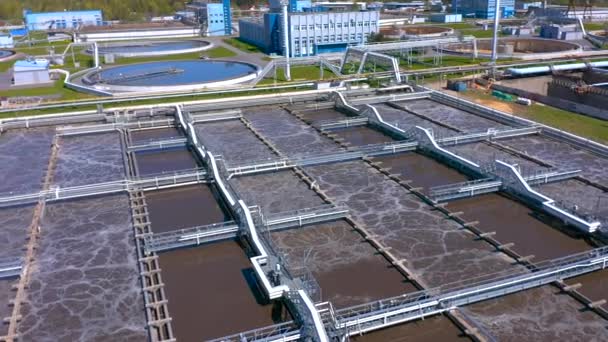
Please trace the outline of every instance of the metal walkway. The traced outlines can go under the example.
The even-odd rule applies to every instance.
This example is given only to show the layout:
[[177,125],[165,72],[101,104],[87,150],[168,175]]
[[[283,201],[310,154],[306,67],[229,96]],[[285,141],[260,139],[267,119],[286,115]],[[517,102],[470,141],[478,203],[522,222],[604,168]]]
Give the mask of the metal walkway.
[[350,118],[342,120],[328,120],[317,123],[315,126],[322,130],[328,130],[346,128],[360,126],[366,126],[369,121],[367,117],[356,117],[354,118]]
[[240,166],[229,166],[228,170],[230,177],[242,175],[249,175],[266,172],[272,172],[291,168],[299,166],[300,167],[312,166],[324,164],[350,161],[360,159],[367,157],[383,155],[409,151],[414,151],[418,144],[415,142],[397,142],[393,143],[368,145],[351,150],[329,153],[318,153],[307,155],[295,156],[297,157],[262,161]]
[[310,273],[303,269],[296,273],[288,265],[282,254],[277,253],[270,240],[265,238],[264,234],[258,233],[258,227],[263,226],[263,220],[260,215],[254,214],[228,182],[229,174],[223,162],[217,158],[200,143],[190,117],[183,114],[181,106],[175,106],[177,118],[188,140],[191,147],[198,156],[208,167],[210,175],[216,183],[220,194],[225,201],[241,230],[245,233],[255,255],[250,260],[261,291],[269,299],[284,298],[288,304],[292,302],[292,307],[296,312],[295,316],[302,335],[311,337],[313,341],[325,342],[329,341],[320,316],[316,310],[310,296],[321,291],[313,289],[318,286]]
[[0,279],[15,277],[20,276],[22,271],[23,265],[23,258],[8,258],[0,260]]
[[194,169],[181,171],[169,174],[162,174],[139,178],[140,179],[129,179],[79,186],[61,188],[57,186],[52,187],[48,190],[44,190],[36,193],[32,193],[0,197],[0,207],[37,203],[41,197],[48,202],[87,197],[105,195],[136,190],[145,191],[163,189],[210,182],[206,169]]
[[[146,254],[156,253],[179,248],[195,246],[205,243],[237,238],[239,233],[239,227],[235,221],[229,221],[228,222],[218,223],[210,225],[193,227],[169,232],[149,235],[146,239],[145,250]],[[324,205],[324,206],[274,214],[263,217],[263,225],[267,231],[275,231],[294,228],[331,221],[343,218],[348,215],[348,210],[345,206]]]
[[[229,178],[242,175],[250,175],[267,172],[273,172],[288,169],[299,166],[300,167],[312,166],[330,163],[345,162],[360,159],[367,157],[374,157],[404,152],[415,151],[419,145],[418,141],[411,141],[416,137],[400,130],[395,133],[409,140],[400,142],[393,142],[367,145],[343,151],[330,153],[318,153],[307,155],[295,156],[291,158],[286,158],[253,162],[249,164],[236,166],[228,166]],[[481,133],[476,133],[442,138],[437,140],[439,145],[453,145],[464,144],[491,139],[495,139],[511,137],[515,135],[530,134],[536,134],[536,128],[525,128],[521,129],[513,129],[501,131],[491,130]]]
[[243,116],[241,110],[227,110],[229,111],[211,112],[197,114],[189,113],[190,122],[193,124],[204,123],[219,121],[239,119]]
[[[503,181],[490,178],[484,178],[471,181],[445,185],[431,188],[429,196],[436,202],[443,202],[490,193],[497,192],[503,189]],[[523,176],[527,183],[532,185],[550,183],[576,177],[582,170],[550,170],[542,170],[534,175]]]
[[124,122],[90,125],[56,127],[57,135],[62,136],[70,136],[103,133],[112,132],[121,129],[155,128],[171,127],[175,124],[175,119],[171,118],[166,119],[146,120],[128,122]]
[[[338,310],[319,310],[322,316],[327,331],[336,333],[336,338],[357,335],[438,314],[477,302],[507,295],[584,274],[608,268],[608,246],[593,250],[539,263],[532,270],[522,268],[510,274],[486,275],[483,280],[475,279],[468,279],[462,282],[448,284],[435,288],[406,294]],[[292,322],[288,322],[225,337],[215,340],[224,342],[254,341],[275,342],[300,340],[300,333]]]
[[372,303],[353,307],[337,311],[336,327],[348,335],[354,335],[378,329],[395,324],[408,321],[443,312],[453,308],[497,297],[548,284],[560,280],[607,268],[608,266],[608,246],[594,250],[540,263],[534,270],[522,270],[516,273],[475,284],[457,285],[445,285],[438,288],[417,292]]
[[132,145],[127,148],[128,152],[145,152],[156,151],[166,149],[186,147],[187,145],[187,138],[172,138],[170,139],[160,140],[156,140],[148,142],[142,144]]

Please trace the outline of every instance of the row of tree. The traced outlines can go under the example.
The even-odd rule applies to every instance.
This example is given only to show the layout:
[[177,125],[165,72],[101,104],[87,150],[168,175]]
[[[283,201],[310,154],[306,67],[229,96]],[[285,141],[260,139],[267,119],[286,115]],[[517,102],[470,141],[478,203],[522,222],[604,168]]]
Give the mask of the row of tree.
[[6,20],[14,20],[22,18],[23,8],[30,9],[35,12],[40,12],[74,10],[101,9],[103,12],[105,20],[139,20],[148,17],[166,15],[171,15],[177,10],[183,9],[185,0],[0,0],[0,18]]

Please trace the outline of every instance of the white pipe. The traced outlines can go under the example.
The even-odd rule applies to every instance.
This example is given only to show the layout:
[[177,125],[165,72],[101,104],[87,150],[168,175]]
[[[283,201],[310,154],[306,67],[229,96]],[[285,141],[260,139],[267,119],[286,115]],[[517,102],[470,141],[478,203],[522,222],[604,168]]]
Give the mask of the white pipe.
[[[554,65],[552,70],[561,71],[583,69],[587,68],[588,65],[592,67],[602,68],[603,67],[608,67],[608,61],[598,61],[600,62],[582,63],[575,63],[559,65]],[[517,68],[509,68],[508,70],[511,74],[520,76],[538,73],[547,73],[551,71],[551,67],[547,66],[541,66],[539,67]]]
[[285,61],[286,63],[284,70],[285,76],[286,81],[291,81],[290,68],[289,60],[290,56],[289,36],[289,32],[288,13],[287,8],[288,2],[285,0],[283,0],[282,3],[283,28],[284,50]]
[[494,28],[492,44],[492,51],[491,60],[492,64],[495,64],[497,59],[497,49],[498,35],[498,31],[500,16],[500,0],[495,0],[494,24]]

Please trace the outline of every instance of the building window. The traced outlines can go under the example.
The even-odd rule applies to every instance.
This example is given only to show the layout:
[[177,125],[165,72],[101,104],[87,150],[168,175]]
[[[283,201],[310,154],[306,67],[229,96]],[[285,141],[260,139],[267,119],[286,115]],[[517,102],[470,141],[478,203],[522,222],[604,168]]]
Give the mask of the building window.
[[337,23],[336,26],[338,28],[342,28],[342,23]]
[[317,37],[316,40],[317,43],[321,43],[322,40],[321,37]]
[[330,28],[329,27],[329,24],[323,24],[323,28],[326,29]]
[[335,35],[330,35],[330,41],[335,41],[336,39]]
[[309,25],[308,29],[309,27],[309,30],[314,30],[314,25]]
[[300,26],[298,25],[294,25],[293,28],[295,31],[300,31]]
[[372,21],[371,24],[372,26],[376,26],[377,25],[376,21]]
[[363,25],[363,22],[359,21],[358,23],[357,21],[357,26],[360,27],[364,26]]
[[316,24],[315,26],[317,30],[320,30],[321,28],[321,24]]
[[364,22],[364,26],[367,27],[369,26],[369,22],[365,21],[367,22]]
[[300,30],[305,31],[306,29],[306,25],[300,25]]

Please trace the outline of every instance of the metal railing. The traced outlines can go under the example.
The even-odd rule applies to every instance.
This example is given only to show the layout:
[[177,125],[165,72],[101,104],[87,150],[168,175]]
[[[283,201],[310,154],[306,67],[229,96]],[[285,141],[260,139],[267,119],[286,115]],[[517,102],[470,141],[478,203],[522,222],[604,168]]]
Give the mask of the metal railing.
[[34,193],[18,194],[9,194],[0,197],[0,207],[35,203],[42,198],[46,201],[57,201],[78,198],[105,195],[136,190],[141,190],[145,191],[162,189],[201,183],[210,181],[206,169],[193,169],[147,176],[139,178],[119,180],[79,186],[65,187],[54,186],[49,189]]
[[160,140],[156,140],[143,143],[142,144],[132,145],[128,147],[128,152],[136,152],[153,151],[166,149],[183,147],[187,146],[187,139],[182,137],[177,137],[168,139]]
[[491,280],[485,280],[479,283],[471,283],[467,281],[449,284],[428,290],[411,293],[370,303],[339,310],[336,312],[338,328],[350,335],[378,329],[387,326],[443,312],[452,308],[505,295],[602,269],[608,268],[608,246],[589,251],[539,263],[534,270],[522,269],[511,274],[501,274]]
[[211,340],[208,342],[233,342],[256,341],[264,342],[277,341],[287,342],[290,341],[296,341],[300,339],[300,329],[296,323],[292,321],[283,323],[239,333]]
[[[181,248],[195,246],[205,243],[237,238],[240,230],[238,224],[233,221],[228,221],[206,225],[180,229],[168,232],[152,234],[146,238],[145,250],[147,254],[155,253]],[[268,215],[259,223],[269,231],[297,228],[313,224],[331,221],[343,218],[348,214],[348,209],[343,206],[326,205],[324,206],[294,211],[285,212]]]
[[[494,178],[485,178],[475,180],[439,186],[431,188],[429,194],[432,199],[437,202],[441,202],[495,192],[500,191],[504,185],[502,181]],[[526,174],[523,178],[528,184],[543,184],[555,182],[571,178],[576,177],[580,170],[565,170],[541,169]],[[486,174],[493,174],[495,170],[484,169]]]
[[134,122],[122,122],[102,124],[93,125],[71,126],[56,127],[57,134],[61,136],[68,136],[90,134],[110,132],[120,129],[135,128],[139,128],[172,127],[175,121],[172,117],[167,119],[132,121]]
[[23,268],[23,258],[17,257],[11,257],[13,258],[0,259],[0,279],[14,277],[21,275],[21,272]]
[[229,111],[214,112],[198,114],[189,113],[191,120],[190,122],[193,124],[218,121],[238,119],[242,117],[242,113],[241,110],[227,110]]
[[213,224],[181,229],[163,233],[157,233],[147,236],[145,240],[145,253],[148,255],[161,252],[185,247],[196,246],[205,243],[234,238],[238,236],[239,226],[233,221],[229,221]]
[[368,124],[369,119],[366,117],[357,117],[355,118],[350,118],[342,120],[327,120],[314,124],[322,130],[329,130],[333,129],[346,128],[360,126],[364,126]]
[[415,150],[418,145],[418,142],[395,142],[393,143],[384,143],[367,145],[343,151],[327,153],[316,153],[296,155],[290,158],[285,158],[273,160],[265,160],[238,166],[229,166],[228,171],[231,177],[241,175],[249,175],[266,172],[284,170],[299,166],[301,167],[318,165],[330,163],[343,162],[369,157],[411,151]]

